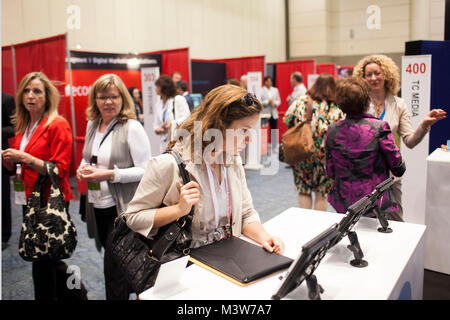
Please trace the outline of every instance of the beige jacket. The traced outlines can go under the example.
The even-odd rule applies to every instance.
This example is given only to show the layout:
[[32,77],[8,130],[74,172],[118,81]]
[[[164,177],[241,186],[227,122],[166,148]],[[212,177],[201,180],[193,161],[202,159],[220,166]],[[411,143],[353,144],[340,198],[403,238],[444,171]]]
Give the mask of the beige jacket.
[[[179,203],[179,191],[177,187],[177,183],[183,184],[176,161],[171,154],[163,154],[150,159],[144,175],[133,198],[129,204],[125,215],[128,226],[133,230],[147,237],[155,236],[158,230],[153,228],[154,218],[157,209],[163,204],[169,206]],[[253,206],[252,199],[246,183],[245,175],[240,156],[236,156],[227,169],[228,180],[231,198],[232,224],[232,235],[241,236],[243,227],[252,222],[260,222],[259,216]],[[214,214],[214,210],[206,167],[201,164],[193,164],[189,159],[189,149],[183,150],[182,146],[177,145],[177,149],[180,153],[192,180],[197,182],[200,187],[200,202],[195,206],[193,222],[192,221],[193,242],[202,242],[206,240],[206,235],[204,231],[204,225],[208,223]]]
[[[426,134],[430,130],[425,130],[419,125],[414,131],[411,121],[411,117],[407,109],[404,99],[395,96],[391,95],[386,97],[387,103],[385,116],[383,120],[388,123],[395,138],[395,142],[400,150],[400,139],[402,139],[404,143],[408,148],[412,149],[421,142]],[[393,177],[396,182],[393,187],[394,190],[400,190],[402,178],[400,177],[395,177],[391,172],[390,176]],[[400,205],[402,204],[401,200],[401,191],[393,191],[397,194],[400,192],[400,195],[394,195],[396,198],[396,202]]]
[[[388,123],[394,136],[399,136],[403,141],[405,145],[409,148],[413,148],[420,143],[428,131],[423,129],[420,125],[414,130],[412,126],[411,119],[410,115],[408,111],[405,103],[403,99],[395,96],[390,95],[387,98],[386,114],[383,120]],[[399,143],[400,142],[396,140],[397,145],[400,147]]]

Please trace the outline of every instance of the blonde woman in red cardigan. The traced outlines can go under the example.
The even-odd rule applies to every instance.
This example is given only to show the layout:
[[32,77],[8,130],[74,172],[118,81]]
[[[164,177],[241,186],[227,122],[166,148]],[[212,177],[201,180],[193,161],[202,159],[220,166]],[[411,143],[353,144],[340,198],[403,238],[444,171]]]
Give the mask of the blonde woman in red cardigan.
[[[59,116],[57,110],[60,96],[58,91],[45,74],[38,72],[33,72],[24,76],[20,83],[16,97],[16,110],[12,120],[15,127],[16,134],[13,147],[2,151],[3,165],[9,170],[15,172],[19,182],[23,183],[26,199],[29,199],[39,173],[44,174],[44,161],[52,161],[58,168],[61,188],[68,206],[71,195],[71,190],[69,184],[69,173],[72,145],[72,133],[70,125],[63,117]],[[40,261],[33,262],[32,269],[36,300],[58,300],[56,277],[57,266],[62,261]],[[23,213],[25,210],[25,203],[16,203],[23,206]]]

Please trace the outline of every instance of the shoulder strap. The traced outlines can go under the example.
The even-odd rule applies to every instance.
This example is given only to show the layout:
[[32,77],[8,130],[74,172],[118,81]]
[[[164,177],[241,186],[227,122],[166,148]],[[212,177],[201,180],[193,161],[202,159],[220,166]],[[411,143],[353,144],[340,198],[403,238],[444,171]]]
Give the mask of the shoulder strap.
[[185,184],[191,181],[189,175],[185,169],[185,165],[182,162],[182,160],[180,154],[176,151],[171,150],[167,152],[170,153],[175,159],[179,168],[181,176],[183,180],[184,185]]
[[51,183],[58,187],[59,187],[59,175],[58,177],[59,172],[58,168],[55,163],[54,163],[50,161],[44,161],[44,165],[45,175],[50,177]]
[[[191,223],[193,218],[194,211],[194,207],[193,205],[189,214],[169,224],[163,235],[153,244],[152,251],[152,256],[160,261],[161,258],[170,247],[176,239],[183,228],[190,228]],[[183,181],[186,185],[190,180],[188,172],[185,169],[180,155],[178,152],[171,150],[164,152],[166,153],[170,153],[175,159],[179,168]]]
[[171,112],[173,112],[174,122],[176,119],[175,104],[175,97],[173,97],[173,104],[172,102],[173,107],[173,111]]
[[[166,153],[170,153],[174,158],[177,163],[182,179],[184,184],[187,184],[189,181],[190,183],[190,178],[189,174],[186,170],[185,168],[185,164],[182,161],[181,155],[176,151],[170,150]],[[193,205],[190,212],[188,215],[189,219],[192,220],[194,212],[194,207]]]
[[312,118],[313,108],[311,107],[310,109],[307,102],[305,102],[306,110],[306,121],[311,122]]

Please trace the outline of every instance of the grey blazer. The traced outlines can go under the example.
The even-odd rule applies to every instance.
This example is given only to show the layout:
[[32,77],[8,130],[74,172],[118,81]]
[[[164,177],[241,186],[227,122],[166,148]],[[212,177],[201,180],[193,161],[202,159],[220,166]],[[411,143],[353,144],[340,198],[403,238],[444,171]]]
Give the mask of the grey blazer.
[[[120,168],[128,168],[134,166],[128,143],[128,129],[129,121],[122,123],[118,123],[114,128],[112,132],[112,145],[114,146],[111,150],[109,169],[114,169],[114,165]],[[108,181],[109,190],[115,201],[117,210],[119,214],[125,211],[128,204],[134,195],[139,182],[121,183],[111,183]],[[101,251],[101,245],[94,212],[93,204],[88,202],[88,197],[86,197],[86,219],[88,236],[95,239],[96,246],[97,250]],[[83,158],[87,160],[91,159],[92,146],[96,131],[98,127],[98,122],[96,123],[89,121],[87,126],[85,143],[83,151]]]

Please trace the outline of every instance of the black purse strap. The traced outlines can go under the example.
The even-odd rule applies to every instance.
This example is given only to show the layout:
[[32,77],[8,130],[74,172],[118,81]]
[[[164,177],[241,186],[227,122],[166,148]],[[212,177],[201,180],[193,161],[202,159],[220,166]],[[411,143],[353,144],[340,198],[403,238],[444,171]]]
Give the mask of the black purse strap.
[[[174,242],[183,228],[190,228],[193,217],[194,211],[194,207],[193,205],[188,215],[182,217],[170,224],[164,234],[153,244],[152,251],[152,256],[160,261],[161,258]],[[190,180],[189,174],[186,170],[182,161],[180,154],[176,151],[170,150],[164,153],[170,153],[175,159],[179,168],[182,179],[184,184],[188,183]]]
[[45,185],[48,178],[50,179],[50,181],[54,188],[59,189],[60,193],[64,196],[59,183],[58,170],[57,166],[52,162],[44,160],[44,174],[39,173],[35,184],[34,191],[30,197],[39,198],[40,207],[44,207],[46,205],[45,196]]
[[[190,183],[190,178],[189,174],[186,170],[185,168],[185,164],[182,161],[182,159],[180,155],[177,151],[170,150],[166,152],[169,153],[175,158],[184,184],[187,184],[189,181]],[[194,207],[193,205],[189,213],[186,217],[191,220],[192,220],[194,212]]]

